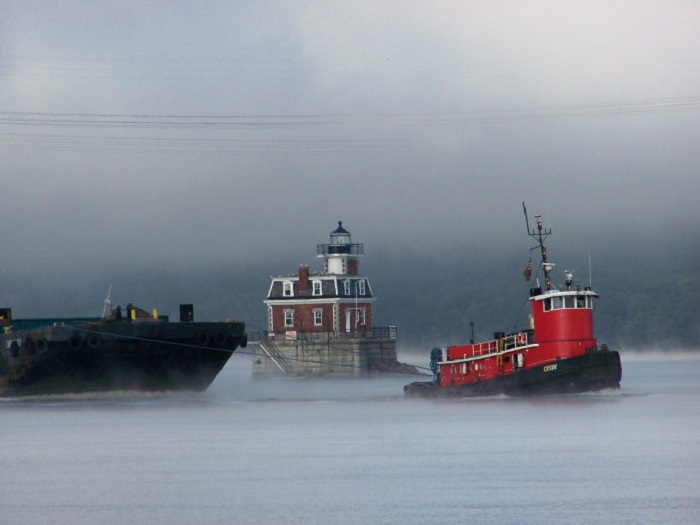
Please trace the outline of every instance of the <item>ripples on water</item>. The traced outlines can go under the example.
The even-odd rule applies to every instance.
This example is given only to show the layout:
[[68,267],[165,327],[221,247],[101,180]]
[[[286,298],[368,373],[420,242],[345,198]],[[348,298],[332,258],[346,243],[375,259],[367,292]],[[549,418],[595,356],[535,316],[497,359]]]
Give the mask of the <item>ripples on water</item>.
[[249,358],[235,356],[206,394],[138,395],[123,393],[0,401],[0,470],[0,524],[276,524],[416,524],[513,523],[696,524],[700,511],[700,358],[638,358],[623,355],[623,390],[580,395],[514,399],[502,397],[461,400],[403,399],[401,387],[413,378],[331,381],[251,381]]

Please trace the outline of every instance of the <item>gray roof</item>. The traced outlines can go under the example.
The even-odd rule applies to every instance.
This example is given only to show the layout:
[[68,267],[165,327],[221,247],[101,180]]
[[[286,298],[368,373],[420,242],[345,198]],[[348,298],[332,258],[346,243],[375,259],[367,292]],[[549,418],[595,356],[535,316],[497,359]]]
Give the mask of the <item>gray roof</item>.
[[[357,299],[369,299],[373,298],[372,291],[369,281],[366,277],[360,276],[326,276],[322,277],[314,276],[309,276],[309,286],[308,290],[300,290],[298,275],[286,277],[273,277],[267,300],[289,300],[335,298],[355,298],[356,296],[356,282],[365,281],[365,295],[357,294]],[[292,282],[293,296],[284,296],[284,282]],[[313,281],[321,281],[321,295],[313,295]],[[345,291],[344,281],[350,281],[350,293],[346,294]]]

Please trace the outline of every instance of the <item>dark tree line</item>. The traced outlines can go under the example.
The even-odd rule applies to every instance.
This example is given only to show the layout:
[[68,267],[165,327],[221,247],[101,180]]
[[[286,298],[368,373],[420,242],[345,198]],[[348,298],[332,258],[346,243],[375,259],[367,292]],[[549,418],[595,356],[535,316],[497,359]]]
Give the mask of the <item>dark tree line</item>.
[[[375,296],[375,326],[398,325],[402,346],[409,348],[426,348],[466,342],[471,338],[471,322],[476,340],[490,339],[495,331],[512,331],[528,326],[528,290],[535,282],[525,282],[522,272],[528,259],[527,249],[515,249],[499,256],[477,247],[440,253],[415,251],[396,254],[367,250],[367,256],[361,262],[361,272],[369,277]],[[293,274],[298,266],[290,257],[262,263],[212,268],[197,268],[190,272],[141,269],[120,274],[114,271],[87,281],[59,286],[55,281],[6,278],[3,287],[3,306],[12,307],[16,317],[100,315],[108,285],[112,284],[114,302],[131,302],[147,308],[158,307],[161,313],[176,318],[179,303],[194,303],[196,320],[236,319],[247,322],[250,331],[266,330],[266,307],[263,303],[270,283],[270,275]],[[678,240],[675,245],[648,250],[646,246],[610,249],[603,264],[598,264],[594,273],[593,289],[601,295],[594,308],[596,335],[599,341],[620,349],[700,349],[700,241],[685,245]],[[585,286],[588,276],[586,254],[557,251],[557,262],[574,261],[580,266],[574,280]],[[555,285],[563,283],[563,269],[568,267],[562,262],[553,273]]]

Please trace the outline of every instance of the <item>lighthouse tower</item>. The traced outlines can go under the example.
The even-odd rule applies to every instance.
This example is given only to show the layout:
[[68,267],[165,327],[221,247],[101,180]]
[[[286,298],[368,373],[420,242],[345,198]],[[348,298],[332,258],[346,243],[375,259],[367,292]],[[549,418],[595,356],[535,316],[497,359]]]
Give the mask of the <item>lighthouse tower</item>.
[[350,232],[338,221],[338,227],[331,232],[329,244],[317,244],[317,257],[324,259],[323,272],[314,272],[306,265],[301,265],[295,274],[272,277],[265,304],[268,308],[268,328],[255,343],[259,349],[254,361],[254,375],[261,376],[270,374],[313,375],[322,374],[355,375],[382,370],[395,370],[402,366],[396,359],[396,346],[397,330],[395,326],[375,327],[373,323],[373,304],[375,300],[368,277],[359,273],[359,258],[364,255],[363,244],[353,243]]
[[340,220],[336,229],[330,233],[330,244],[321,244],[317,245],[317,257],[324,257],[324,273],[338,275],[358,275],[359,269],[358,257],[363,256],[363,244],[352,243],[350,232],[344,229]]

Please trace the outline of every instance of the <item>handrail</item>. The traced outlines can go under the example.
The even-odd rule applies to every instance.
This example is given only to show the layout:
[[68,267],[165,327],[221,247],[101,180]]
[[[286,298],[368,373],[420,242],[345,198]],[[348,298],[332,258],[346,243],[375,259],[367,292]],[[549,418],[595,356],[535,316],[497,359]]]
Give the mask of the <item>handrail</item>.
[[525,330],[520,332],[511,334],[500,338],[478,343],[474,343],[466,345],[456,345],[449,348],[456,348],[454,352],[445,362],[460,361],[477,357],[487,356],[512,352],[521,349],[526,348],[534,344],[532,330]]
[[264,341],[260,340],[256,342],[267,355],[270,360],[280,369],[282,373],[286,375],[292,371],[292,366],[288,359],[286,359],[273,342],[268,340]]
[[[294,333],[292,340],[315,341],[327,341],[331,339],[398,339],[398,327],[394,326],[386,327],[374,327],[366,330],[344,331],[313,331],[293,330],[289,331]],[[249,341],[254,342],[272,340],[286,340],[288,331],[277,331],[273,332],[265,331],[258,331],[256,332],[249,332]]]

